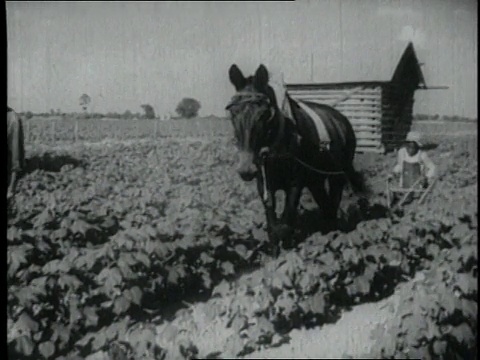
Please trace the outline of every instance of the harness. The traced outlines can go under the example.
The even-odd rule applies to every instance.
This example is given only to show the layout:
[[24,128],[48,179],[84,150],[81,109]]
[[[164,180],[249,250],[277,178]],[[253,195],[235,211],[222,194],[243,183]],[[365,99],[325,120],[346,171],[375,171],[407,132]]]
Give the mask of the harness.
[[331,140],[327,130],[322,120],[318,114],[306,104],[301,101],[296,102],[300,108],[306,113],[310,116],[314,123],[319,136],[320,147],[321,149],[325,148],[330,151],[330,146]]
[[231,108],[233,106],[245,103],[254,102],[265,101],[269,104],[270,104],[270,100],[269,99],[266,95],[259,93],[245,91],[243,92],[239,92],[237,93],[233,96],[231,101],[227,104],[226,108],[227,110]]

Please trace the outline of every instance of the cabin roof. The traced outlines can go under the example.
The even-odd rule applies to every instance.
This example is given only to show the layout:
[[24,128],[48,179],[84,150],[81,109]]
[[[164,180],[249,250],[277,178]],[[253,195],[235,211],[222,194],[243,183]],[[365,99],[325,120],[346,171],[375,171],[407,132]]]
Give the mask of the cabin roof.
[[417,56],[412,43],[410,42],[407,46],[400,59],[391,79],[392,82],[400,81],[402,77],[410,72],[416,75],[418,83],[417,86],[422,87],[426,87],[424,76]]
[[[354,66],[343,71],[328,75],[325,75],[327,81],[323,82],[307,83],[285,83],[286,90],[301,89],[314,89],[319,87],[338,86],[358,86],[362,85],[371,86],[380,86],[385,85],[391,82],[413,81],[416,88],[426,88],[425,79],[417,56],[412,42],[410,42],[398,58],[398,62],[391,64],[382,64],[382,66],[370,66],[365,69],[359,69]],[[388,61],[388,57],[382,57],[381,62]]]

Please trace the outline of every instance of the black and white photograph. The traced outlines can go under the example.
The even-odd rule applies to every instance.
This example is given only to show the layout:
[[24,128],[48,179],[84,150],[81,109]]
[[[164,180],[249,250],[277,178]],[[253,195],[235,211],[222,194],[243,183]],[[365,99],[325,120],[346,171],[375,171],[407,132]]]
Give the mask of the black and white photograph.
[[7,358],[14,360],[349,359],[473,359],[477,358],[478,276],[478,139],[477,0],[299,0],[283,1],[6,1],[7,149],[6,271],[7,287]]

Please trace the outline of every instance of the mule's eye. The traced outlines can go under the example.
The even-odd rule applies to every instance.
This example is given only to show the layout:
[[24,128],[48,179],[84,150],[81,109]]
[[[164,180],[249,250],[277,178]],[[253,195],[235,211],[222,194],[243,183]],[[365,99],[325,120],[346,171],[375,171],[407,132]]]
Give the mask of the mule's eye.
[[266,138],[267,137],[269,139],[271,139],[273,136],[273,130],[269,129],[267,132]]
[[239,112],[239,108],[238,106],[234,104],[231,104],[227,106],[227,110],[233,115],[233,114],[237,114]]

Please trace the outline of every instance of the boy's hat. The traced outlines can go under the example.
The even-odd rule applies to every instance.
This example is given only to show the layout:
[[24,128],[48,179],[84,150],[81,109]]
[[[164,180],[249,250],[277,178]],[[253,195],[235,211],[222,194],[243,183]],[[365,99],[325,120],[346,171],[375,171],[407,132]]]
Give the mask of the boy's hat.
[[422,146],[421,141],[421,135],[419,132],[415,131],[410,131],[407,135],[405,141],[406,142],[415,142],[418,146]]

